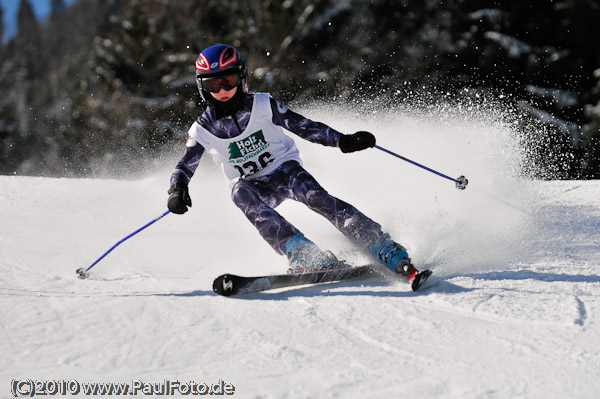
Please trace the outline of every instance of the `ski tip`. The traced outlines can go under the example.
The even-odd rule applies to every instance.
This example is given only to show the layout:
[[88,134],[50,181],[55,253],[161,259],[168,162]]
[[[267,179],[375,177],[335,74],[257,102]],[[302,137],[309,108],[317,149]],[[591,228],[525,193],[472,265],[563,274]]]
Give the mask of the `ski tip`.
[[414,278],[411,283],[412,291],[416,291],[425,284],[425,283],[432,274],[433,272],[430,270],[423,270],[418,272]]
[[231,276],[227,274],[218,277],[214,280],[213,285],[213,290],[216,294],[224,296],[229,296],[235,294],[237,291],[237,285],[234,285],[234,277],[236,276]]

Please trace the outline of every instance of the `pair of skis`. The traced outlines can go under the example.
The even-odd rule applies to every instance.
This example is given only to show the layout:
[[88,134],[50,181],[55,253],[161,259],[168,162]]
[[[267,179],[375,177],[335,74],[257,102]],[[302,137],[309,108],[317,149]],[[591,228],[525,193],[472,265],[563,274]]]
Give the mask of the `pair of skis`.
[[[379,273],[379,267],[376,265],[367,265],[358,267],[346,267],[338,269],[323,270],[300,273],[247,277],[239,276],[231,274],[225,274],[216,278],[213,283],[213,291],[218,294],[224,296],[229,296],[256,293],[273,289],[291,287],[295,286],[348,280],[367,277]],[[412,290],[416,291],[425,283],[432,273],[432,270],[423,270],[418,272],[410,282]]]

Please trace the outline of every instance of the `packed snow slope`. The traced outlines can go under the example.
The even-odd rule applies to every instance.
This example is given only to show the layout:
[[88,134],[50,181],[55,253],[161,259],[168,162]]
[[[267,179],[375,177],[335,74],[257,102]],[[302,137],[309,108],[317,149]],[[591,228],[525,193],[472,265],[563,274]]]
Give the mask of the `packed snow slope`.
[[[320,105],[298,109],[301,113],[348,133],[365,129],[376,133],[378,144],[454,177],[464,174],[471,182],[465,191],[456,190],[453,183],[374,149],[348,155],[297,139],[306,168],[333,194],[357,206],[407,247],[416,265],[436,271],[428,288],[414,294],[405,282],[384,278],[303,287],[234,298],[219,297],[212,292],[212,279],[221,274],[260,275],[286,272],[286,259],[274,253],[229,199],[227,184],[207,156],[190,184],[193,206],[184,216],[171,214],[119,246],[92,269],[89,280],[76,279],[75,269],[88,266],[112,245],[165,211],[169,175],[180,154],[172,154],[138,175],[83,180],[0,176],[0,354],[0,397],[9,397],[12,379],[67,380],[90,382],[150,383],[171,380],[209,384],[223,380],[235,386],[235,398],[593,398],[600,396],[600,269],[600,181],[531,181],[520,176],[528,159],[506,115],[455,108],[381,110],[364,115],[349,109]],[[361,264],[369,260],[326,221],[297,203],[285,202],[278,210],[314,241],[352,263]]]

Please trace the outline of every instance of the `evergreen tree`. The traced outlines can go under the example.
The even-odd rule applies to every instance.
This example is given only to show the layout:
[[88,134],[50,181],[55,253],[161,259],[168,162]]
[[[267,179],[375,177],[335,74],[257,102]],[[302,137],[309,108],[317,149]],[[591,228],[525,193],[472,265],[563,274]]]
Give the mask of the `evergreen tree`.
[[[586,152],[584,160],[584,177],[594,179],[600,179],[600,98],[595,105],[590,104],[585,107],[586,116],[589,118],[590,122],[584,127],[587,133],[586,138]],[[598,79],[598,82],[594,91],[596,96],[600,97],[600,68],[595,71],[595,75]]]
[[52,0],[51,5],[51,14],[57,14],[63,11],[65,7],[64,1],[62,0]]
[[51,12],[50,16],[51,20],[54,20],[58,14],[59,15],[65,8],[65,5],[63,0],[52,0],[51,5]]
[[228,43],[238,47],[247,58],[252,91],[268,91],[283,102],[336,98],[351,101],[374,99],[409,101],[416,92],[421,100],[424,94],[450,93],[460,100],[466,88],[492,99],[501,93],[513,103],[523,104],[527,120],[551,121],[539,129],[539,143],[552,150],[554,158],[540,152],[540,158],[547,160],[549,169],[561,170],[560,177],[578,177],[577,166],[585,157],[587,176],[599,176],[598,156],[599,94],[592,71],[600,66],[600,10],[593,1],[577,0],[514,2],[491,2],[484,0],[449,0],[445,1],[393,0],[301,0],[277,2],[270,0],[177,0],[79,0],[66,8],[63,0],[52,0],[49,26],[38,25],[29,0],[20,0],[17,35],[3,47],[0,59],[0,132],[0,173],[49,171],[54,174],[89,173],[91,165],[108,162],[117,165],[122,158],[150,157],[167,142],[184,138],[189,122],[197,117],[199,98],[194,77],[194,61],[199,51],[215,43]]
[[14,52],[20,68],[26,69],[26,78],[34,76],[36,72],[41,71],[42,62],[36,62],[44,55],[39,52],[42,48],[42,36],[39,24],[35,16],[31,5],[28,0],[21,0],[19,6],[17,16],[17,32],[14,40],[15,44]]
[[29,29],[37,29],[37,22],[31,5],[28,0],[20,0],[17,16],[17,31],[23,34]]
[[4,12],[2,7],[0,5],[0,47],[2,47],[4,43],[3,41],[4,33],[4,29],[3,12]]

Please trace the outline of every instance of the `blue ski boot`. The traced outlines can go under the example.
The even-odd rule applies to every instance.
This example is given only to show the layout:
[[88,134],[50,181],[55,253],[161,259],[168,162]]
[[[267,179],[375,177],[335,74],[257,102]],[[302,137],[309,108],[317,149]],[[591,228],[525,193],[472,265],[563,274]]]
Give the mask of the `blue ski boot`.
[[417,272],[416,268],[412,265],[411,260],[408,256],[405,248],[392,240],[388,234],[384,234],[369,248],[371,255],[393,272],[406,276],[409,281],[413,279]]
[[312,272],[317,271],[344,268],[344,264],[337,259],[334,254],[329,251],[323,251],[315,244],[311,241],[307,239],[302,235],[297,235],[286,241],[286,252],[289,262],[288,274]]

